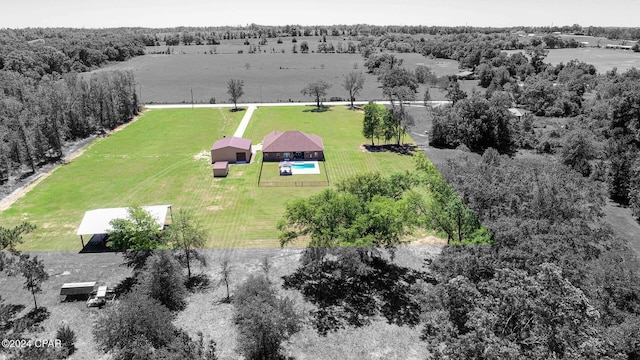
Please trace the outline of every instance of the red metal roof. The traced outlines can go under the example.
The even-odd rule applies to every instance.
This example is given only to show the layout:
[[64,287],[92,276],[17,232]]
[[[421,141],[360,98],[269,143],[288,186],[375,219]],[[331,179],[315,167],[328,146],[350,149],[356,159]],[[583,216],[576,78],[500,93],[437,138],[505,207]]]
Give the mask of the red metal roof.
[[324,151],[324,146],[322,140],[318,135],[305,133],[301,131],[290,131],[280,132],[276,130],[264,136],[262,151],[265,152],[294,152],[298,151],[302,152],[317,151]]
[[250,150],[251,148],[251,140],[237,137],[232,137],[228,138],[224,138],[217,141],[215,143],[210,150],[214,150],[226,147],[239,148],[237,149]]

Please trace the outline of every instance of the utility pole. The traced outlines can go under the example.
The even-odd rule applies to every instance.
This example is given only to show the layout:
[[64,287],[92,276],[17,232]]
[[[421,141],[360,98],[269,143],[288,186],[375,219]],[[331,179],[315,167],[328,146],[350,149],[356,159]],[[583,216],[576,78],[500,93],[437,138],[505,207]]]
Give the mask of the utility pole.
[[194,103],[193,94],[193,90],[191,87],[191,95],[192,107],[192,111],[194,108]]

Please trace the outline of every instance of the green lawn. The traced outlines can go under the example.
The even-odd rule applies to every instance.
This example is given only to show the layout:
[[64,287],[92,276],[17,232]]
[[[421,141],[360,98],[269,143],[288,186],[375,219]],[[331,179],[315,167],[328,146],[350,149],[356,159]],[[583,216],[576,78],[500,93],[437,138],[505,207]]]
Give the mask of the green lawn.
[[[210,165],[209,150],[212,144],[224,134],[233,134],[244,112],[233,113],[226,109],[173,109],[169,110],[151,110],[126,128],[92,144],[83,155],[58,169],[29,193],[0,215],[0,223],[10,226],[26,219],[39,227],[35,232],[26,236],[25,241],[19,248],[24,251],[41,250],[53,251],[80,250],[81,243],[75,233],[85,211],[103,207],[124,207],[134,205],[172,204],[174,209],[192,209],[210,235],[208,247],[272,247],[278,245],[275,224],[282,215],[286,201],[294,197],[305,196],[321,191],[324,187],[257,187],[261,156],[260,152],[250,165],[232,165],[228,178],[213,178]],[[264,135],[273,130],[299,130],[320,135],[325,143],[327,172],[331,182],[362,171],[375,171],[388,172],[413,168],[411,157],[392,153],[367,153],[360,146],[367,141],[360,135],[362,114],[342,107],[334,107],[325,112],[315,113],[304,107],[263,107],[256,111],[244,135],[256,144],[261,142]]]

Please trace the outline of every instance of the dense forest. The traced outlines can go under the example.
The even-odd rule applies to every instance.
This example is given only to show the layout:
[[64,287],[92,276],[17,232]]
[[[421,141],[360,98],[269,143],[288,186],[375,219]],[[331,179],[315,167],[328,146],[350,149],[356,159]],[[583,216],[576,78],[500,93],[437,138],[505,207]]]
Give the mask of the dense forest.
[[[481,56],[475,70],[479,87],[484,90],[470,95],[461,91],[456,79],[450,79],[446,89],[448,98],[453,101],[453,105],[435,110],[430,142],[433,146],[455,148],[461,145],[478,154],[491,147],[505,154],[513,154],[522,149],[557,156],[561,162],[582,174],[602,183],[608,190],[611,199],[623,205],[632,207],[635,216],[640,218],[640,114],[640,72],[634,68],[622,73],[614,70],[598,75],[594,66],[577,60],[555,65],[546,64],[544,60],[549,50],[543,44],[526,49],[526,56],[520,53],[509,55],[504,53]],[[546,119],[559,119],[567,125],[547,132],[541,124]],[[507,109],[519,106],[527,112],[524,116],[513,116]]]
[[62,159],[66,142],[82,139],[94,134],[113,128],[131,119],[138,111],[139,106],[135,90],[135,80],[131,72],[105,72],[87,77],[78,74],[117,61],[125,61],[135,56],[144,54],[144,43],[130,31],[116,30],[38,29],[0,30],[0,182],[6,182],[12,177],[18,177],[35,172],[38,165]]

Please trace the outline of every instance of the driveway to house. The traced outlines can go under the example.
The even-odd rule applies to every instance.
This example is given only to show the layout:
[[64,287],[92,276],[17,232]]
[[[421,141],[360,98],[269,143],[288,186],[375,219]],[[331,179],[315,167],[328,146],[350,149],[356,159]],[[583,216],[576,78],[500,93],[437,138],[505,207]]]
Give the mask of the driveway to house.
[[244,115],[236,131],[233,136],[236,137],[241,138],[243,135],[248,125],[253,113],[257,107],[253,105],[249,105],[246,110]]

